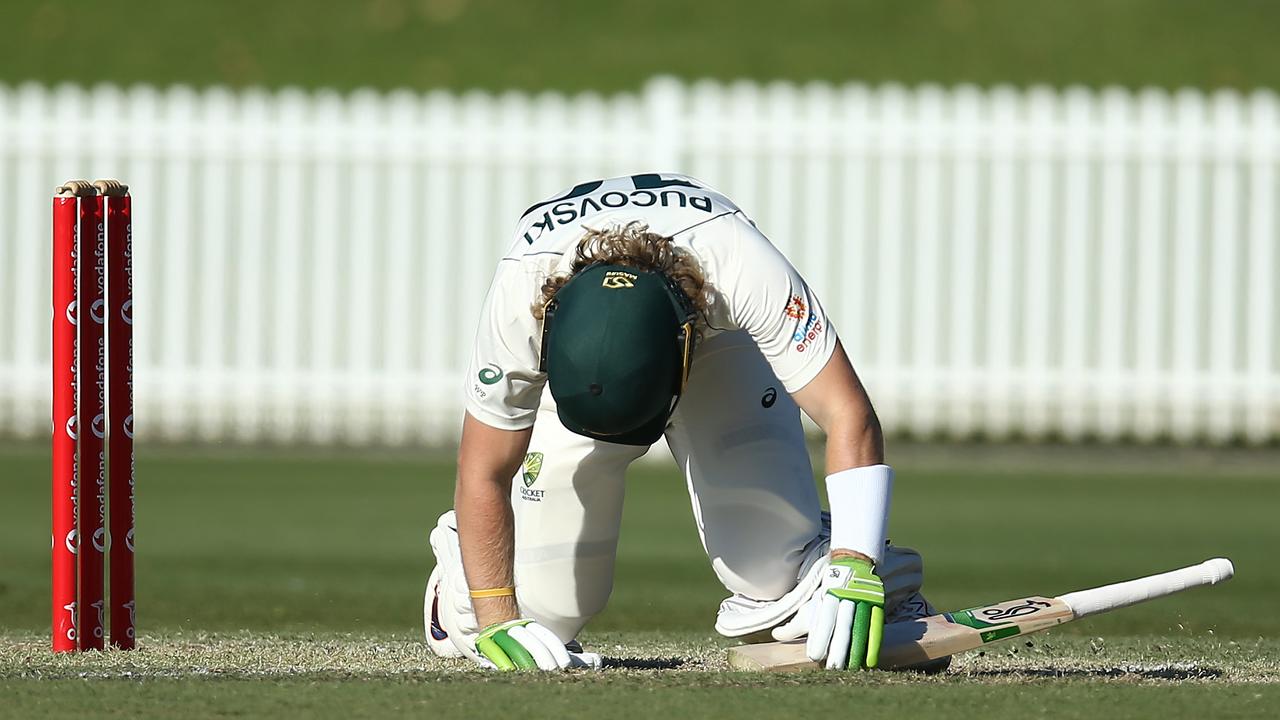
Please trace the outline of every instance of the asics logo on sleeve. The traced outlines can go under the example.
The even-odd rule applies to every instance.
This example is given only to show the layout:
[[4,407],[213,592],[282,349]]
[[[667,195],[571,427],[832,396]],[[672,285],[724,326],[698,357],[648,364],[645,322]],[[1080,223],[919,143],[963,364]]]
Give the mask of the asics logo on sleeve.
[[504,377],[504,372],[495,365],[492,364],[479,371],[478,378],[481,382],[487,385],[491,385],[496,383]]

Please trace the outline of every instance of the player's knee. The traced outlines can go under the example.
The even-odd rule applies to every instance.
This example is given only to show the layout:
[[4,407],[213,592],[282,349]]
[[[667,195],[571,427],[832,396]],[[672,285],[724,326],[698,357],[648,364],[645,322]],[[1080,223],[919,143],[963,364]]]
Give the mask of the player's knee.
[[725,588],[732,593],[758,600],[776,600],[794,588],[796,583],[798,564],[789,558],[779,559],[750,558],[736,561],[732,557],[718,556],[712,559],[713,570]]
[[517,574],[517,585],[521,610],[525,615],[535,618],[566,642],[575,638],[588,621],[604,609],[612,592],[613,558],[594,560],[579,557],[573,567],[558,568],[546,566],[536,567],[521,567]]
[[731,522],[726,507],[718,510],[715,519],[707,524],[704,537],[714,571],[726,589],[733,593],[759,600],[776,600],[794,588],[799,574],[820,529],[816,520],[793,513],[782,513],[774,509],[740,508],[736,515],[749,521],[740,525]]
[[553,632],[564,642],[572,641],[591,619],[605,608],[609,595],[608,591],[582,594],[570,597],[542,593],[521,591],[519,601],[523,614],[535,619]]

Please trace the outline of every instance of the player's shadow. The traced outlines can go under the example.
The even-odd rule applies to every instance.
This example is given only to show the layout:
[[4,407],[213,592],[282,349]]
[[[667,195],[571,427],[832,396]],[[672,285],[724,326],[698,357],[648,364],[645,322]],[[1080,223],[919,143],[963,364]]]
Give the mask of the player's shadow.
[[1172,667],[1154,668],[1136,668],[1113,667],[1109,668],[1073,669],[1039,668],[975,670],[967,670],[964,674],[977,677],[1034,678],[1133,678],[1180,681],[1202,679],[1215,679],[1223,675],[1223,671],[1215,668],[1201,667],[1179,668]]
[[682,668],[687,663],[684,659],[676,657],[662,658],[624,658],[602,657],[602,668],[611,669],[650,670],[670,670]]

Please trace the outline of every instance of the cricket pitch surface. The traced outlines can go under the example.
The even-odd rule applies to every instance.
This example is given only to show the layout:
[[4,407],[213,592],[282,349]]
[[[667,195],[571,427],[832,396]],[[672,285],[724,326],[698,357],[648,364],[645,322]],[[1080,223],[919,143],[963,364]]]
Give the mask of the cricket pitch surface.
[[54,656],[45,637],[7,638],[0,646],[0,689],[13,716],[81,711],[103,716],[182,714],[190,718],[265,714],[278,707],[323,718],[426,709],[446,717],[481,715],[520,705],[526,717],[571,717],[608,703],[611,717],[649,717],[664,711],[699,717],[738,711],[760,717],[787,717],[803,709],[837,711],[852,704],[877,712],[945,711],[947,716],[1024,717],[1027,712],[1056,717],[1110,716],[1118,710],[1139,715],[1267,717],[1280,701],[1280,642],[1259,640],[1248,642],[1170,637],[1111,639],[1059,636],[1051,633],[958,656],[946,673],[935,676],[898,672],[835,673],[818,670],[788,675],[730,671],[725,663],[725,640],[604,634],[587,638],[589,646],[607,657],[604,670],[555,674],[498,674],[475,669],[469,662],[434,658],[420,639],[402,637],[199,635],[142,636],[138,650]]
[[1236,561],[1236,579],[1003,642],[957,657],[949,671],[936,677],[897,672],[756,673],[729,670],[724,651],[733,644],[711,630],[723,591],[703,556],[681,478],[667,467],[639,466],[630,473],[615,587],[608,609],[586,628],[582,643],[607,658],[604,670],[553,674],[499,674],[431,656],[422,638],[422,594],[431,564],[426,533],[451,500],[453,467],[447,460],[404,453],[214,451],[198,448],[143,448],[138,456],[138,650],[55,656],[49,642],[49,470],[46,444],[0,445],[0,487],[8,513],[0,531],[0,717],[353,717],[408,713],[424,717],[673,717],[816,718],[857,714],[873,718],[1180,717],[1273,717],[1280,704],[1280,613],[1271,612],[1280,582],[1273,548],[1280,547],[1278,454],[1023,449],[1004,454],[964,447],[894,448],[899,472],[890,529],[895,542],[920,549],[925,561],[925,593],[938,609],[962,609],[1026,594],[1054,595],[1226,555]]

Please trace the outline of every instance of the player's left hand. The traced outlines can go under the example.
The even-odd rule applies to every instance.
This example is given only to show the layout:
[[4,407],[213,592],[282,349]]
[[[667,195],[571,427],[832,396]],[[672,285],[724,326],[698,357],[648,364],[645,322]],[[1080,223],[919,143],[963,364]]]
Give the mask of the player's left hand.
[[526,618],[496,623],[485,628],[477,636],[475,644],[477,652],[498,670],[544,670],[549,671],[564,670],[573,664],[564,644],[548,629],[531,619]]
[[874,571],[871,560],[862,557],[838,554],[831,560],[823,581],[824,595],[811,620],[806,649],[807,657],[818,663],[825,659],[827,669],[876,667],[883,633],[885,596],[883,583]]

